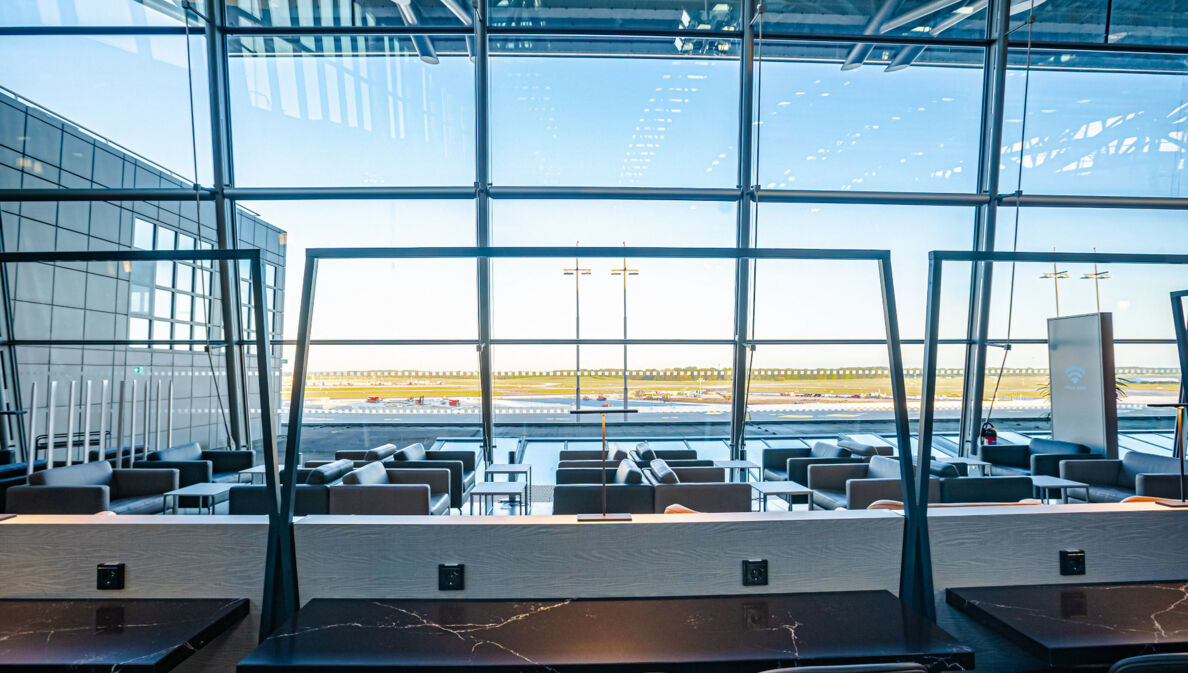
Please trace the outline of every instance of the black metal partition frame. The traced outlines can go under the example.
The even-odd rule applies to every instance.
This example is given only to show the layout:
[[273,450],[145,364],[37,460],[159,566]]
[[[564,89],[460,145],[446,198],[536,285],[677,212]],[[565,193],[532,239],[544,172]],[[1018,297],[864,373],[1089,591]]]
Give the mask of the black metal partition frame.
[[[991,266],[995,263],[1049,263],[1146,264],[1188,264],[1188,254],[1090,253],[1019,252],[930,251],[925,320],[926,324],[920,414],[916,463],[918,480],[915,491],[916,510],[908,512],[909,520],[913,515],[922,520],[926,518],[936,389],[937,350],[940,342],[939,331],[942,272],[944,262],[970,262],[981,268]],[[1176,331],[1182,378],[1188,368],[1188,337],[1185,332],[1182,302],[1179,297],[1188,296],[1187,290],[1172,293],[1173,311],[1177,325]],[[932,594],[931,564],[927,538],[923,537],[913,543],[920,547],[912,558],[923,559],[920,567],[912,569],[911,576],[919,579],[928,595]],[[971,424],[970,448],[975,445],[981,414],[981,401],[975,401],[978,422]],[[972,342],[973,347],[984,348],[989,341],[983,330],[981,338]],[[930,599],[928,603],[928,614],[933,615],[934,607]],[[1026,340],[1043,344],[1047,340]]]
[[[1188,299],[1188,290],[1181,290],[1170,293],[1180,371],[1180,381],[1179,402],[1188,403],[1188,326],[1185,322],[1184,302]],[[1181,450],[1181,446],[1177,446],[1173,448],[1177,456]]]
[[[479,265],[488,265],[492,258],[659,258],[735,260],[738,269],[745,269],[749,260],[871,261],[878,263],[898,447],[911,447],[901,346],[889,250],[634,247],[477,247],[369,248],[311,248],[306,250],[287,437],[279,515],[271,520],[269,556],[261,625],[262,638],[296,611],[300,601],[295,566],[292,525],[297,453],[300,445],[304,390],[310,344],[327,343],[313,340],[310,333],[319,260],[445,258],[475,259]],[[926,521],[915,513],[917,506],[910,487],[914,480],[912,461],[900,460],[907,530],[901,563],[900,597],[921,613],[932,607],[931,592],[920,593],[919,582],[911,579],[907,571],[921,566],[912,555],[917,548],[907,546],[907,540],[927,539]],[[334,345],[399,345],[400,340],[333,340]],[[489,357],[493,339],[484,331],[475,342],[481,357]],[[490,287],[480,284],[479,310],[490,311]],[[273,540],[285,542],[274,551],[290,555],[284,558],[274,558]],[[269,466],[269,484],[276,480],[274,460]],[[610,344],[632,343],[636,340],[598,340]],[[489,462],[492,447],[484,446],[485,457]],[[484,405],[484,418],[491,413],[490,405]],[[911,449],[900,449],[906,459]]]

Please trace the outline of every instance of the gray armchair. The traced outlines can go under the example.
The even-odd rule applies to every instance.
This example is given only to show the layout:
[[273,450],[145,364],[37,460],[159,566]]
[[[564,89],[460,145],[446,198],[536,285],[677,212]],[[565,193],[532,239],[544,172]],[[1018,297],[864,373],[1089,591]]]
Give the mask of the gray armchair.
[[406,469],[386,467],[390,464],[372,462],[345,475],[339,484],[329,487],[329,508],[331,514],[439,515],[448,514],[450,505],[450,472],[446,469]]
[[850,465],[865,464],[870,458],[866,456],[855,456],[850,454],[849,450],[829,442],[817,441],[804,457],[790,457],[785,461],[784,472],[784,479],[807,486],[808,474],[809,467],[813,465],[824,465],[841,464]]
[[[846,508],[851,509],[864,509],[877,500],[903,500],[903,487],[900,476],[898,461],[884,456],[874,456],[869,463],[812,465],[808,470],[808,487],[814,490],[813,497],[816,505],[826,509]],[[930,476],[929,483],[929,502],[939,501],[940,493],[939,479]]]
[[[1088,484],[1088,502],[1117,502],[1134,495],[1149,495],[1157,497],[1178,497],[1179,462],[1174,458],[1130,451],[1122,459],[1066,460],[1060,463],[1060,477]],[[1070,501],[1081,496],[1081,489],[1069,489]],[[1144,491],[1138,491],[1141,476]],[[1170,488],[1176,489],[1174,494],[1165,491]],[[1150,488],[1154,492],[1143,492]]]
[[982,445],[978,449],[978,457],[982,460],[991,463],[991,474],[1002,476],[1035,475],[1058,476],[1060,463],[1072,459],[1083,460],[1097,458],[1086,445],[1058,440],[1037,438],[1031,440],[1029,445],[1007,443]]
[[399,450],[392,455],[393,467],[413,469],[448,469],[450,473],[450,507],[461,509],[466,497],[474,487],[477,458],[477,452],[470,450],[425,450],[422,444],[417,443]]
[[111,511],[121,514],[155,514],[163,511],[163,493],[179,488],[179,472],[175,469],[113,469],[110,463],[103,461],[56,468],[35,472],[28,477],[29,485],[9,488],[6,495],[6,512],[21,514],[90,514],[106,511]]
[[154,451],[148,454],[147,459],[134,462],[133,468],[171,468],[179,471],[179,482],[182,487],[198,483],[234,481],[238,476],[238,471],[252,467],[254,459],[254,452],[246,450],[203,450],[196,442]]

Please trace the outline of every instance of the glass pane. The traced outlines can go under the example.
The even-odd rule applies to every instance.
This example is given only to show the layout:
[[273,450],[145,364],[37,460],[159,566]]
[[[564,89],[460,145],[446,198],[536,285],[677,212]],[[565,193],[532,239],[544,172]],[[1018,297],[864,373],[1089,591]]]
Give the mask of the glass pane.
[[687,30],[691,32],[710,30],[739,30],[741,4],[738,0],[705,3],[686,0],[655,0],[634,5],[626,5],[605,0],[583,3],[579,10],[575,5],[555,0],[493,0],[489,5],[489,21],[492,26],[530,29],[573,29],[577,28],[643,30]]
[[1188,45],[1188,14],[1184,10],[1182,3],[1170,2],[1150,2],[1146,0],[1113,0],[1111,9],[1110,42],[1170,45]]
[[174,295],[174,319],[179,320],[187,321],[191,320],[191,296],[184,294],[178,293]]
[[206,185],[211,182],[208,92],[204,38],[176,36],[6,36],[0,43],[0,86],[9,91],[0,90],[0,143],[25,156],[28,160],[22,185],[26,187],[111,188],[186,188],[195,180],[195,148],[197,152],[198,179]]
[[172,293],[167,290],[159,289],[155,291],[154,308],[154,316],[165,319],[171,318],[173,314],[172,307]]
[[133,247],[145,250],[152,250],[154,247],[154,226],[150,223],[136,217],[134,221]]
[[159,227],[157,233],[156,249],[161,250],[173,250],[175,246],[176,234],[173,230],[163,227]]
[[[754,224],[759,247],[888,249],[891,253],[900,330],[902,338],[923,338],[929,250],[965,250],[971,247],[975,211],[967,208],[891,206],[761,203]],[[770,278],[761,267],[755,284],[758,338],[854,337],[883,338],[885,332],[875,263],[857,261],[823,264],[820,277],[793,263],[763,263],[780,274]],[[964,338],[967,328],[969,271],[968,264],[946,263],[942,279],[942,337]],[[812,307],[815,321],[800,312]],[[797,289],[826,288],[822,291],[797,291]]]
[[473,10],[470,0],[451,0],[445,3],[425,0],[413,0],[409,2],[382,2],[378,3],[360,2],[294,2],[290,0],[226,0],[226,17],[229,26],[275,26],[279,27],[298,26],[470,26],[473,21]]
[[572,246],[579,240],[583,246],[612,246],[625,244],[631,246],[731,247],[735,243],[737,224],[736,208],[733,203],[593,200],[587,201],[547,200],[513,201],[492,200],[493,243],[502,246]]
[[0,26],[82,26],[86,25],[103,26],[180,26],[184,20],[178,0],[158,0],[150,3],[139,0],[5,0],[0,6]]
[[172,287],[173,283],[173,272],[174,262],[164,261],[158,261],[156,264],[156,285],[163,287]]
[[983,38],[986,30],[986,3],[962,0],[940,3],[929,0],[908,0],[891,4],[880,0],[856,0],[845,2],[821,2],[817,0],[771,0],[766,6],[766,11],[763,15],[763,32],[768,33],[793,33],[910,35],[914,37],[941,36],[948,38]]
[[1183,128],[1188,109],[1187,67],[1179,56],[1134,54],[1123,55],[1086,52],[1033,52],[1024,131],[1024,90],[1027,83],[1027,52],[1015,50],[1011,54],[1003,132],[1002,191],[1013,192],[1018,185],[1027,193],[1176,197],[1188,195],[1183,176],[1188,152]]
[[149,287],[136,284],[132,284],[130,289],[129,302],[129,310],[132,313],[145,314],[150,312],[151,290]]
[[865,58],[866,66],[848,71],[844,65],[853,56],[853,45],[767,43],[757,75],[763,83],[758,108],[762,125],[757,128],[759,183],[765,188],[896,191],[970,192],[976,188],[983,55],[980,50],[933,48],[910,54],[914,60],[897,67],[899,57],[911,47],[877,46]]
[[236,182],[246,186],[472,185],[474,180],[474,70],[460,38],[425,37],[423,41],[391,37],[309,37],[283,39],[242,37],[229,39],[231,103],[236,149]]
[[[723,187],[737,184],[738,88],[739,67],[736,50],[683,56],[672,40],[586,40],[583,54],[564,59],[520,54],[528,50],[527,38],[492,52],[491,77],[492,170],[494,183],[514,185],[550,185]],[[638,46],[653,58],[612,57],[618,50],[633,53]],[[573,47],[564,41],[535,46],[563,53]]]

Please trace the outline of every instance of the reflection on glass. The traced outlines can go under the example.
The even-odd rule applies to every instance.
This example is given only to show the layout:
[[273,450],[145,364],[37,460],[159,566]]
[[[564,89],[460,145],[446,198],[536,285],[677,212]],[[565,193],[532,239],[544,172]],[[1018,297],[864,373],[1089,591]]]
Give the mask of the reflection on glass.
[[572,246],[577,240],[584,246],[632,246],[729,247],[734,245],[737,230],[736,209],[734,203],[641,201],[560,201],[556,200],[512,201],[499,199],[492,202],[493,242],[501,246]]
[[5,0],[0,6],[0,26],[162,26],[179,25],[185,20],[179,0],[156,0],[149,2],[138,0]]
[[572,3],[555,0],[505,0],[490,2],[489,19],[492,26],[523,28],[563,29],[586,28],[598,29],[655,30],[720,31],[739,30],[741,3],[737,0],[727,0],[711,2],[692,2],[688,0],[651,0],[646,3],[627,5],[601,0],[583,3],[579,12]]
[[433,55],[406,38],[350,36],[346,37],[238,38],[230,40],[230,98],[236,146],[236,181],[245,186],[471,185],[474,180],[474,68],[460,39],[439,39]]
[[226,13],[228,25],[257,26],[263,25],[280,27],[297,26],[470,26],[473,22],[473,10],[470,0],[450,0],[443,2],[432,0],[413,0],[398,2],[293,2],[289,0],[226,0]]
[[835,2],[825,3],[814,0],[772,0],[766,4],[763,29],[764,33],[810,33],[839,34],[909,35],[913,37],[980,38],[984,36],[986,24],[986,3],[970,0],[939,3],[929,0],[906,0],[902,2],[888,3],[881,0],[855,0],[842,3]]

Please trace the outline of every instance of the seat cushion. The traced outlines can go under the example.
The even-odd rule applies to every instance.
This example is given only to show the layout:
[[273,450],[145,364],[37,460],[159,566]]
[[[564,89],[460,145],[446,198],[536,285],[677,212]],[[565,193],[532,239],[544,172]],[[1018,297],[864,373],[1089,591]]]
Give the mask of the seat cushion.
[[430,496],[430,513],[434,515],[443,515],[448,512],[450,504],[450,497],[448,493],[438,493]]
[[764,480],[769,481],[784,481],[788,479],[788,474],[786,470],[778,470],[773,468],[764,469]]
[[62,486],[110,485],[112,478],[112,467],[109,462],[102,461],[74,465],[33,472],[28,478],[29,485]]
[[850,452],[833,443],[824,441],[819,441],[814,443],[810,451],[810,456],[821,458],[836,458],[849,456]]
[[846,507],[846,495],[844,491],[816,490],[812,493],[813,500],[815,505],[826,509],[834,509]]
[[1160,456],[1130,450],[1122,459],[1122,465],[1119,474],[1119,481],[1118,486],[1128,489],[1133,492],[1136,487],[1136,478],[1138,474],[1153,473],[1179,473],[1179,463],[1175,458]]
[[352,485],[386,484],[388,481],[386,470],[383,463],[373,462],[353,470],[345,475],[342,479],[342,483]]
[[614,481],[615,484],[629,484],[631,485],[643,483],[643,473],[634,463],[628,460],[625,460],[620,462],[615,474]]
[[998,464],[991,464],[991,475],[996,476],[1025,476],[1030,475],[1030,469]]
[[[1096,486],[1090,485],[1088,491],[1090,502],[1105,503],[1109,503],[1120,502],[1126,498],[1135,495],[1134,491],[1118,487],[1104,486]],[[1070,500],[1079,500],[1083,497],[1084,489],[1078,488],[1073,488],[1067,490]]]
[[667,464],[663,459],[657,459],[650,462],[650,467],[659,483],[666,484],[676,484],[680,481],[677,475]]
[[120,499],[110,503],[109,510],[118,514],[157,514],[163,512],[163,497],[160,495],[149,495],[145,496],[126,498]]
[[426,459],[426,452],[423,445],[418,443],[404,448],[398,451],[393,454],[394,459],[398,461],[417,461]]
[[189,443],[155,451],[149,454],[148,460],[175,461],[202,460],[202,450],[198,443]]

